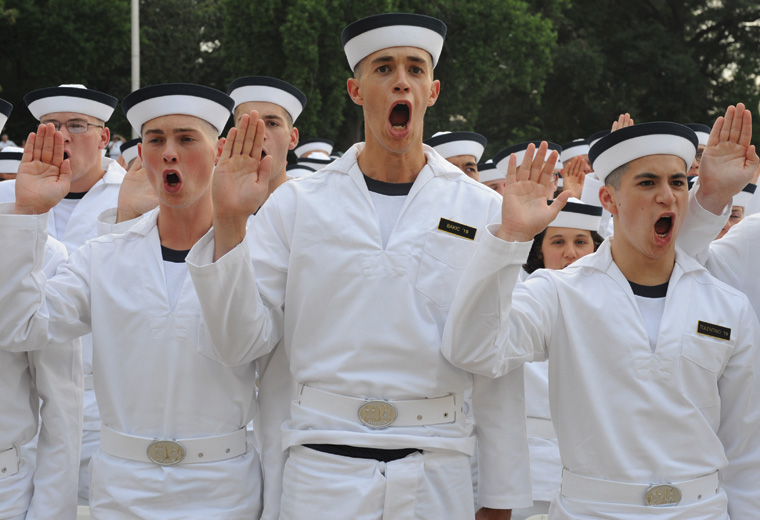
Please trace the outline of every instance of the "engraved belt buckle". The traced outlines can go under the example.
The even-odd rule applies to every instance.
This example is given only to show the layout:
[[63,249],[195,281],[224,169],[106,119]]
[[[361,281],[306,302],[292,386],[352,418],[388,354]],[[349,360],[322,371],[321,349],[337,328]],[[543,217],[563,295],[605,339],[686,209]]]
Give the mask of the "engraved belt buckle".
[[674,506],[678,504],[682,498],[682,494],[679,488],[669,484],[665,484],[661,485],[653,485],[646,491],[645,498],[645,504],[648,506]]
[[398,414],[396,407],[388,401],[380,400],[368,400],[358,408],[358,416],[362,424],[373,429],[383,429],[388,427],[394,423],[397,418]]
[[164,466],[174,465],[182,461],[185,457],[185,449],[181,444],[175,441],[167,440],[157,440],[149,445],[147,449],[147,455],[150,460],[155,463]]

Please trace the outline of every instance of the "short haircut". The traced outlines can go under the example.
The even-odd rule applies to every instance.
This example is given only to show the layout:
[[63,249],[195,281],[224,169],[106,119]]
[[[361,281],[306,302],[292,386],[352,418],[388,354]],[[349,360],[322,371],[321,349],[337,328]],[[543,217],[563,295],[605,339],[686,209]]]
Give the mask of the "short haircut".
[[615,190],[619,190],[621,185],[622,178],[627,171],[629,170],[631,162],[630,161],[616,168],[606,177],[605,181],[605,185],[612,186]]

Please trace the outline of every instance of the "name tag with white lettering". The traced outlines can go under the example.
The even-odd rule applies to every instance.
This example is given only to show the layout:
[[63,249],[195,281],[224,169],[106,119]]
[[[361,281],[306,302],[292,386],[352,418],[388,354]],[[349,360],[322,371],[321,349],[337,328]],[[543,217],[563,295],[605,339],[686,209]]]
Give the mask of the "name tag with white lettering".
[[474,240],[477,232],[476,228],[459,223],[443,218],[441,218],[439,224],[438,229],[445,232],[456,235],[469,240]]
[[698,321],[697,329],[697,333],[709,336],[726,341],[730,340],[731,329],[723,326],[717,325],[702,321]]

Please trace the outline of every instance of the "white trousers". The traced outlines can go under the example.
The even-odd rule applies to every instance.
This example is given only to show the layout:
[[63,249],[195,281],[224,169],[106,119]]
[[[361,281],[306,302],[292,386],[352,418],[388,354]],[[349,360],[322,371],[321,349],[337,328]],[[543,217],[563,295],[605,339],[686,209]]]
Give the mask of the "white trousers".
[[681,506],[661,507],[595,502],[569,498],[558,494],[552,502],[549,512],[549,520],[597,520],[601,519],[632,520],[652,519],[657,520],[729,520],[727,509],[727,494],[722,490],[717,494],[701,502]]
[[290,455],[284,471],[280,520],[349,520],[421,520],[438,519],[465,520],[474,518],[474,505],[469,457],[456,452],[433,452],[415,453],[399,460],[386,463],[371,459],[352,458],[324,453],[301,446],[290,447]]
[[92,458],[90,465],[90,509],[92,520],[204,520],[213,519],[236,520],[251,520],[260,518],[262,506],[262,482],[259,456],[253,447],[253,439],[249,438],[249,451],[241,456],[218,462],[165,466],[122,459],[98,450]]

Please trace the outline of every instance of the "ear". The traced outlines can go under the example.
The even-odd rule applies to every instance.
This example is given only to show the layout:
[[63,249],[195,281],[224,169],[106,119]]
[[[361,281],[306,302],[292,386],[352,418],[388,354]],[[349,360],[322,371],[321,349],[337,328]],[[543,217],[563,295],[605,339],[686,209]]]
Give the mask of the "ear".
[[297,145],[298,145],[299,139],[299,133],[297,128],[296,127],[292,127],[290,131],[290,137],[288,146],[288,150],[294,150]]
[[433,106],[436,102],[440,93],[440,80],[434,80],[431,85],[430,93],[428,101],[427,106]]
[[217,145],[217,149],[216,156],[214,162],[215,165],[217,165],[220,158],[222,154],[223,149],[226,142],[226,138],[222,137],[221,136],[218,140]]
[[106,149],[108,146],[110,142],[110,131],[108,127],[104,127],[101,131],[101,135],[100,142],[98,148],[101,149]]
[[604,184],[599,190],[599,198],[602,205],[605,210],[609,211],[612,215],[617,215],[616,194],[615,190],[612,186]]
[[360,105],[364,105],[363,97],[360,92],[359,80],[352,77],[347,80],[347,90],[350,97],[355,104]]
[[143,161],[142,150],[142,146],[143,146],[141,142],[138,142],[137,147],[138,153],[138,157],[139,157],[141,162]]

